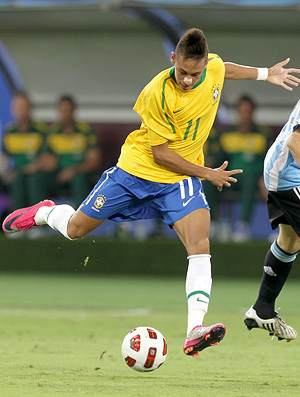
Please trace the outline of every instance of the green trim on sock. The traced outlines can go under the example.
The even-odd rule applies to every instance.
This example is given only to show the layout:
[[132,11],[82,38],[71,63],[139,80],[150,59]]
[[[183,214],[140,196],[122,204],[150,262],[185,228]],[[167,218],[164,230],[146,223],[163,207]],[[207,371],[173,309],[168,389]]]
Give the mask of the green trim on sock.
[[53,208],[49,211],[48,215],[47,215],[45,220],[48,225],[48,220],[49,216],[51,213],[56,207],[57,206],[53,206]]
[[[191,293],[187,296],[187,300],[188,299],[194,295],[198,294],[202,294],[203,295],[209,299],[210,297],[211,296],[207,293],[203,291],[195,291]],[[206,301],[205,303],[207,303]]]

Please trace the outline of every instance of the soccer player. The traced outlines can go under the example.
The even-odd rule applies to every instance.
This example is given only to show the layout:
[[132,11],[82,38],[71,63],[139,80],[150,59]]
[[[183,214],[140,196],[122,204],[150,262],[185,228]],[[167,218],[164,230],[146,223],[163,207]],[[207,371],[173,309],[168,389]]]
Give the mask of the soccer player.
[[97,137],[90,125],[76,119],[76,103],[73,97],[68,95],[63,95],[58,102],[58,109],[59,121],[50,126],[50,133],[47,139],[48,150],[56,156],[58,160],[58,168],[55,176],[56,188],[59,192],[60,187],[67,187],[71,198],[76,207],[80,205],[91,189],[94,184],[92,178],[95,172],[99,169],[101,161],[101,154],[98,146]]
[[12,200],[11,206],[11,210],[27,206],[34,202],[41,200],[47,193],[47,188],[51,172],[55,166],[55,163],[46,152],[46,141],[49,131],[47,125],[32,118],[32,106],[29,97],[23,93],[18,93],[13,98],[11,104],[11,108],[14,119],[6,128],[3,140],[3,152],[9,164],[9,171],[3,175],[3,179],[7,183],[10,196]]
[[188,318],[187,335],[183,349],[185,354],[196,356],[205,348],[216,344],[223,339],[226,330],[224,325],[220,323],[209,326],[202,326],[204,316],[207,311],[212,284],[209,239],[210,218],[209,207],[204,194],[201,179],[207,179],[220,190],[238,181],[233,176],[243,170],[226,170],[228,162],[224,162],[220,167],[213,169],[204,166],[203,147],[215,118],[225,77],[231,79],[266,80],[292,91],[288,84],[297,86],[300,80],[290,73],[300,73],[299,69],[283,69],[290,59],[281,62],[270,68],[255,68],[229,63],[224,63],[218,55],[209,53],[205,36],[201,30],[194,28],[187,31],[180,40],[171,56],[171,61],[174,65],[155,76],[142,91],[133,109],[141,116],[142,122],[140,128],[129,135],[124,143],[117,166],[105,171],[93,190],[76,211],[68,205],[57,205],[47,200],[26,209],[17,210],[8,216],[3,224],[3,230],[9,233],[29,229],[33,226],[47,224],[54,229],[59,230],[66,238],[73,239],[81,237],[98,227],[107,219],[119,221],[161,217],[165,223],[173,227],[186,248],[189,261],[186,280],[186,289],[188,304]]
[[288,341],[294,340],[297,336],[297,332],[290,326],[286,324],[275,310],[275,300],[279,295],[287,279],[300,247],[300,121],[300,100],[299,100],[277,138],[267,153],[264,164],[264,179],[268,192],[268,204],[269,219],[273,230],[279,226],[279,236],[272,244],[265,257],[264,270],[258,297],[254,305],[246,312],[244,321],[249,330],[253,328],[259,328],[267,330],[270,334],[276,336],[280,340],[284,339]]

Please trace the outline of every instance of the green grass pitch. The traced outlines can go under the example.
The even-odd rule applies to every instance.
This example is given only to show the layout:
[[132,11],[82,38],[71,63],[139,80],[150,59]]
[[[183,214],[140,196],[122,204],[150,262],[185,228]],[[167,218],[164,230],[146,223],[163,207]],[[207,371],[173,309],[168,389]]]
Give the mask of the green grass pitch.
[[[265,331],[259,330],[248,331],[243,323],[243,314],[256,297],[259,281],[227,280],[214,280],[209,312],[205,319],[205,323],[223,322],[227,327],[227,333],[223,341],[217,346],[206,349],[196,358],[185,356],[182,351],[186,328],[186,302],[183,279],[155,278],[64,275],[0,274],[0,294],[1,336],[0,341],[1,363],[0,396],[10,397],[41,396],[196,396],[288,396],[300,394],[300,339],[289,343],[271,339]],[[120,348],[124,335],[135,327],[144,325],[155,327],[163,333],[167,340],[169,352],[166,361],[162,367],[152,373],[138,373],[127,367],[122,358]],[[286,286],[278,302],[281,307],[282,317],[290,324],[300,331],[299,283],[290,281]]]

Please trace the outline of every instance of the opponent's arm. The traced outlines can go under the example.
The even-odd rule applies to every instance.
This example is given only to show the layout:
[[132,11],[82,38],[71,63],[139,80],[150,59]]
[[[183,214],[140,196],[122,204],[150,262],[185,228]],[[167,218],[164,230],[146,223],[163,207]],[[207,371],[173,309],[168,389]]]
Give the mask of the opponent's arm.
[[[246,79],[251,80],[265,80],[272,84],[281,86],[287,90],[291,91],[294,89],[288,85],[291,85],[296,87],[300,84],[300,79],[292,75],[291,73],[300,73],[300,69],[291,68],[285,69],[284,66],[291,60],[288,58],[283,61],[276,64],[270,68],[264,68],[265,70],[261,68],[252,67],[240,65],[234,63],[226,62],[224,63],[225,67],[225,79],[236,80]],[[262,70],[262,74],[259,74],[259,69]]]
[[229,163],[226,161],[218,168],[213,169],[203,166],[196,165],[186,160],[182,157],[168,148],[168,142],[165,143],[160,145],[151,147],[153,156],[154,162],[166,168],[183,174],[206,179],[216,186],[217,186],[220,191],[224,185],[230,187],[232,182],[237,182],[237,179],[233,178],[232,175],[243,172],[242,170],[235,170],[227,171],[225,170]]
[[288,141],[287,146],[291,152],[292,155],[299,166],[300,166],[300,128],[298,127],[292,134]]

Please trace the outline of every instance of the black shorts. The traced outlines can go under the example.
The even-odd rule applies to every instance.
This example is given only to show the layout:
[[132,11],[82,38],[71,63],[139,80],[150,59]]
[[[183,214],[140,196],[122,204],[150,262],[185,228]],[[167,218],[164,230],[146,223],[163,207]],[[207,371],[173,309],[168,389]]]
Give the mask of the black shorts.
[[285,224],[290,225],[300,238],[300,187],[289,190],[275,192],[270,190],[268,193],[267,208],[268,206],[269,219],[272,229],[276,229],[280,224]]

